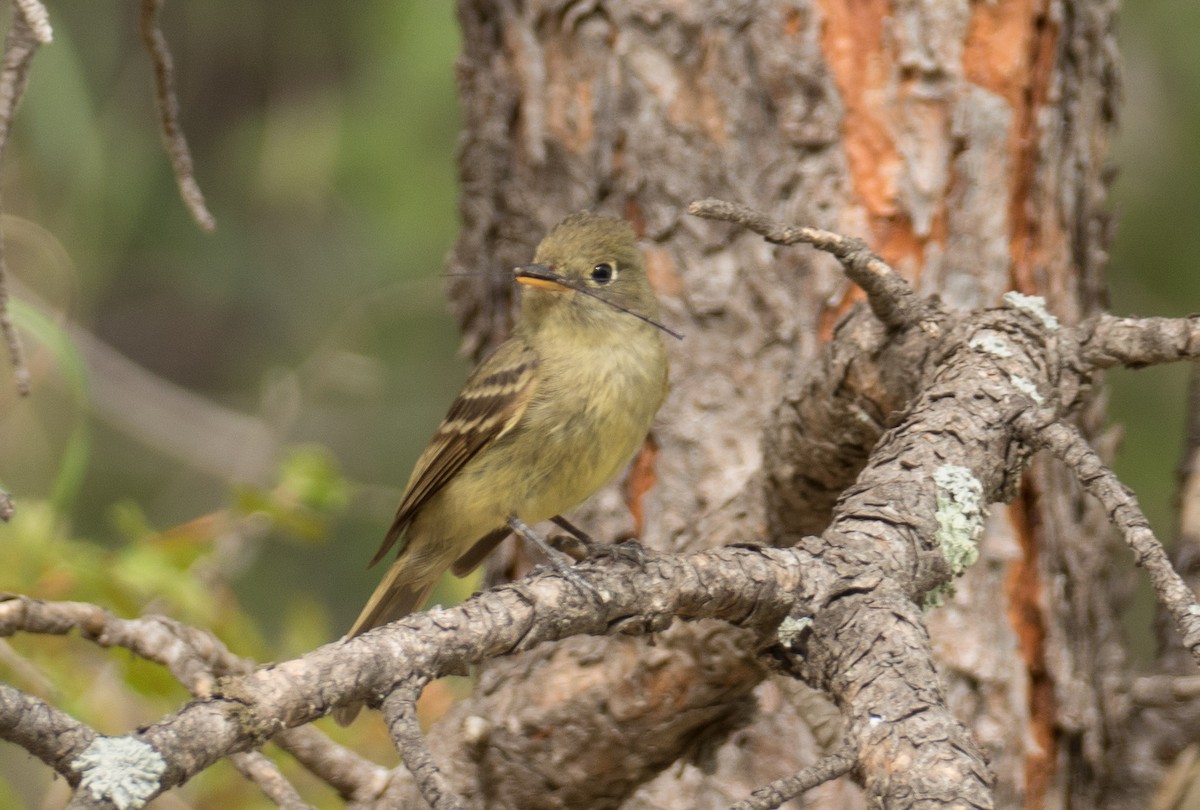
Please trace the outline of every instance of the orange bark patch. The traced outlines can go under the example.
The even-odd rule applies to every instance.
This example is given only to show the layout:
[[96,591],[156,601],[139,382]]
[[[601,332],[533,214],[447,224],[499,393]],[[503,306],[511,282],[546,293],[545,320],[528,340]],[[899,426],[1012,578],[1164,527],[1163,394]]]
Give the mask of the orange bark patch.
[[653,247],[643,250],[648,278],[652,287],[658,294],[673,297],[677,297],[683,293],[685,287],[683,279],[669,253],[664,248]]
[[638,238],[644,238],[645,234],[645,219],[640,206],[636,198],[632,197],[627,197],[624,204],[623,216],[632,226]]
[[799,35],[802,29],[803,21],[801,13],[794,8],[787,8],[784,12],[784,34],[793,38]]
[[1031,29],[1030,21],[1038,0],[1009,0],[997,3],[980,3],[973,5],[962,56],[964,73],[968,80],[1005,98],[1014,109],[1019,106],[1028,84]]
[[890,14],[887,0],[866,0],[862,2],[841,2],[837,0],[820,0],[825,23],[822,29],[822,48],[845,105],[842,135],[854,188],[873,218],[892,216],[896,211],[893,179],[900,168],[901,158],[894,145],[884,108],[886,87],[890,70],[891,57],[885,50],[882,36],[883,22]]
[[1029,734],[1033,741],[1025,758],[1026,808],[1039,808],[1043,806],[1054,776],[1057,757],[1057,739],[1054,732],[1057,709],[1053,683],[1045,661],[1046,628],[1041,606],[1042,584],[1039,579],[1037,564],[1040,549],[1037,534],[1024,517],[1033,513],[1037,506],[1037,495],[1026,482],[1017,503],[1006,513],[1012,518],[1014,534],[1022,552],[1021,558],[1011,565],[1004,583],[1008,617],[1017,638],[1019,652],[1025,665],[1029,684]]
[[[897,270],[901,269],[899,262],[906,257],[919,263],[922,258],[927,240],[917,236],[906,216],[891,217],[875,220],[874,239],[872,250],[889,262]],[[822,309],[818,322],[818,333],[823,342],[831,339],[834,326],[856,303],[865,299],[865,295],[859,287],[852,285],[841,299]],[[947,230],[944,211],[940,211],[931,222],[931,239],[945,240]]]
[[716,63],[724,48],[724,43],[711,44],[708,36],[702,35],[697,45],[701,54],[701,63],[698,69],[675,69],[671,88],[660,87],[659,92],[666,92],[668,100],[666,114],[668,119],[684,128],[700,129],[708,139],[719,146],[726,146],[729,141],[726,107],[718,92],[714,91],[707,80],[708,75],[717,75],[726,67]]
[[659,450],[653,436],[647,436],[642,448],[633,462],[626,484],[626,501],[634,522],[634,536],[641,536],[644,524],[643,496],[655,486],[657,481],[655,465]]
[[1034,214],[1033,194],[1038,160],[1038,113],[1047,100],[1059,33],[1058,26],[1045,15],[1045,0],[1011,0],[1007,2],[974,4],[963,53],[963,69],[968,80],[1005,98],[1013,110],[1013,123],[1009,136],[1011,174],[1008,205],[1013,288],[1028,294],[1039,293],[1035,271],[1046,255],[1043,218]]
[[[547,77],[562,77],[562,80],[547,79],[545,83],[544,116],[544,125],[554,138],[576,154],[582,154],[592,148],[595,134],[595,107],[593,78],[587,77],[575,78],[578,69],[574,62],[574,55],[563,50],[570,45],[558,40],[548,42],[544,52],[544,70]],[[522,54],[521,58],[535,58],[534,54]]]
[[573,84],[567,83],[550,83],[546,109],[546,126],[556,139],[576,154],[582,154],[591,148],[594,135],[594,107],[592,82],[584,80]]
[[[841,133],[852,186],[867,214],[872,248],[893,267],[906,266],[919,273],[928,239],[914,233],[911,219],[898,202],[895,179],[905,168],[893,134],[899,123],[895,120],[896,98],[910,92],[910,83],[893,78],[899,72],[883,38],[883,21],[891,14],[888,0],[863,0],[857,3],[840,0],[818,0],[823,14],[822,49],[840,93],[845,110]],[[862,297],[857,287],[829,313],[822,315],[826,333],[847,308]]]

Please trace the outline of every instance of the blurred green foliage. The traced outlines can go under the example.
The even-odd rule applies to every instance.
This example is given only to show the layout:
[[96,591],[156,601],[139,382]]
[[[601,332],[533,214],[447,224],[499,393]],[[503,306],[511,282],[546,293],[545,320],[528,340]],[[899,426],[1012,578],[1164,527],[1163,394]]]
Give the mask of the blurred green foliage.
[[[8,259],[18,284],[16,316],[28,340],[36,393],[22,402],[0,381],[0,484],[16,494],[17,518],[0,530],[5,558],[0,588],[46,598],[92,600],[123,616],[157,611],[213,630],[236,652],[265,660],[287,658],[338,636],[357,612],[379,576],[362,569],[383,533],[409,469],[465,375],[438,276],[457,227],[454,145],[459,125],[452,70],[459,43],[451,3],[369,0],[350,5],[267,2],[167,4],[162,17],[175,59],[182,121],[218,232],[203,235],[184,212],[160,141],[148,60],[137,36],[136,6],[70,2],[50,8],[56,41],[39,52],[3,165]],[[1111,267],[1112,307],[1118,313],[1178,315],[1198,308],[1200,281],[1193,257],[1200,254],[1200,50],[1194,46],[1200,6],[1189,0],[1145,0],[1127,6],[1122,33],[1127,86],[1114,199],[1121,221]],[[159,666],[71,639],[17,639],[11,651],[29,670],[0,660],[5,680],[47,698],[102,730],[118,732],[171,711],[184,692]],[[274,440],[272,447],[233,442],[226,475],[217,475],[174,444],[152,438],[154,388],[113,391],[89,374],[66,324],[78,324],[151,373],[236,413],[254,416]],[[1181,436],[1184,368],[1113,373],[1112,416],[1129,427],[1118,470],[1139,494],[1160,533],[1171,533],[1172,474]],[[65,788],[11,747],[0,748],[0,807],[18,807]],[[182,792],[196,806],[268,806],[226,763],[204,774]],[[381,762],[394,756],[378,722],[331,732]],[[283,757],[285,770],[318,806],[336,806],[336,799]],[[442,711],[462,686],[445,682],[432,686],[423,705],[430,715]],[[449,583],[439,599],[460,599],[471,582]]]
[[[442,292],[441,271],[458,225],[454,148],[460,124],[452,68],[460,43],[452,4],[374,0],[345,7],[275,1],[249,4],[167,4],[161,17],[173,54],[184,129],[217,232],[200,233],[182,206],[159,133],[150,62],[137,35],[137,5],[63,4],[50,8],[55,41],[38,52],[3,166],[6,235],[20,325],[27,341],[36,391],[24,402],[0,384],[0,485],[14,493],[18,516],[0,531],[7,564],[0,571],[0,588],[45,598],[95,601],[123,617],[156,611],[212,630],[238,654],[279,661],[340,636],[366,599],[380,574],[364,568],[386,529],[408,471],[467,372]],[[185,693],[159,666],[73,639],[11,639],[14,654],[49,677],[34,684],[0,660],[5,680],[41,695],[104,731],[120,732],[177,708]],[[257,423],[269,444],[214,437],[214,445],[231,448],[224,475],[187,454],[188,443],[156,434],[166,424],[149,401],[177,387]],[[0,806],[35,805],[62,786],[18,750],[0,747]],[[162,384],[115,390],[69,333],[77,325],[154,375]],[[197,779],[181,795],[197,806],[268,807],[257,791],[224,765]],[[383,763],[395,758],[382,728],[368,721],[333,733]],[[287,771],[321,807],[341,804],[291,764]],[[442,682],[422,702],[426,712],[440,712],[462,687]],[[189,410],[181,428],[201,434],[211,426]],[[460,598],[472,585],[458,582],[441,599]]]
[[[1200,29],[1200,4],[1186,0],[1148,0],[1124,4],[1120,41],[1125,63],[1120,133],[1112,159],[1119,171],[1112,200],[1118,223],[1109,272],[1111,306],[1113,313],[1147,316],[1179,316],[1200,311],[1200,275],[1196,257],[1200,255],[1200,54],[1194,33]],[[1108,374],[1112,393],[1109,417],[1126,428],[1116,468],[1123,480],[1135,490],[1158,535],[1169,539],[1174,531],[1175,470],[1180,459],[1188,369],[1185,363],[1136,371],[1115,371]]]

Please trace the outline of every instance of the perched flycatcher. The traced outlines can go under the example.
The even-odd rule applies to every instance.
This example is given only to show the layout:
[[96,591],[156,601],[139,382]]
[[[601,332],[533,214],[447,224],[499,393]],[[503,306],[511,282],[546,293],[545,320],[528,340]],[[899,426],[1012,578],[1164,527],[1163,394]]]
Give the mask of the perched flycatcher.
[[[371,564],[379,561],[404,537],[397,556],[346,637],[351,637],[420,609],[446,568],[461,577],[473,570],[508,533],[512,516],[530,525],[558,516],[580,504],[625,467],[642,442],[667,390],[667,358],[657,322],[658,306],[630,226],[621,220],[581,211],[560,222],[540,243],[532,265],[515,268],[515,280],[523,285],[519,317],[511,337],[473,371],[413,470],[393,523]],[[339,710],[338,720],[352,719],[357,706]]]

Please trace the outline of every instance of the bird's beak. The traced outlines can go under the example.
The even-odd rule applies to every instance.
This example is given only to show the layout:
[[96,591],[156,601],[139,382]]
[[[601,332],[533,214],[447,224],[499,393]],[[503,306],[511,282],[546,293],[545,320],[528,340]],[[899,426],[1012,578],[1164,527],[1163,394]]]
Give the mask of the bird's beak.
[[556,292],[567,292],[570,288],[563,283],[563,278],[547,267],[539,264],[529,264],[531,265],[520,266],[514,269],[514,276],[517,282],[534,287]]

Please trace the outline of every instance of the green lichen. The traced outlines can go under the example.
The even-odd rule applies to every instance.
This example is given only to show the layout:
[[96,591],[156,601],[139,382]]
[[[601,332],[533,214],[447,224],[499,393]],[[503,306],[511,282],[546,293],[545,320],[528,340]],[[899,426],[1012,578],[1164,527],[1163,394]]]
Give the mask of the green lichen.
[[[982,485],[969,469],[955,465],[944,465],[934,470],[933,479],[937,490],[935,515],[938,525],[936,539],[954,576],[960,576],[979,558],[979,540],[982,535],[987,510],[983,503]],[[953,594],[953,586],[948,583],[928,591],[924,599],[926,607],[940,607],[946,597]]]

